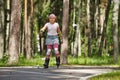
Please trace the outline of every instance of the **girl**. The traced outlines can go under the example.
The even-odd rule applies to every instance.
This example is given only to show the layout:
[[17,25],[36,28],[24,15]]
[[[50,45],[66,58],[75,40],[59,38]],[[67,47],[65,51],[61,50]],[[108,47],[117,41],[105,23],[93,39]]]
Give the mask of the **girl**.
[[51,49],[54,48],[54,50],[56,58],[56,62],[57,68],[59,68],[60,62],[60,54],[58,50],[59,50],[59,40],[58,35],[60,38],[61,43],[62,41],[62,35],[60,30],[59,25],[56,21],[56,17],[55,14],[50,14],[49,17],[49,23],[48,21],[40,31],[40,32],[44,32],[47,28],[47,36],[46,41],[47,49],[46,56],[44,64],[44,68],[48,68],[49,67],[49,63],[50,57]]

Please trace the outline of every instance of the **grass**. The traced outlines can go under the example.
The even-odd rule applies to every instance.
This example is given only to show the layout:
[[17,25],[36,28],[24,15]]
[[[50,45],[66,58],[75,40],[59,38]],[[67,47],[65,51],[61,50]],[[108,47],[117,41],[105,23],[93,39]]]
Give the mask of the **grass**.
[[[115,66],[120,67],[120,58],[119,59],[119,63],[118,61],[115,65],[113,62],[113,58],[108,56],[96,57],[96,56],[89,58],[91,57],[82,57],[84,56],[78,57],[68,56],[68,60],[69,64],[68,63],[69,67],[71,65],[86,65],[97,66],[95,65],[103,66],[107,65],[108,66]],[[7,65],[8,56],[4,55],[6,56],[2,57],[4,58],[0,60],[0,67],[7,66],[43,66],[45,56],[41,56],[37,55],[32,58],[33,59],[27,60],[25,57],[21,56],[20,55],[19,62],[17,65]],[[114,72],[106,74],[105,74],[88,79],[90,80],[120,80],[120,71],[114,71]],[[53,56],[51,56],[50,62],[50,66],[55,66],[55,57]]]
[[[29,60],[28,61],[25,57],[21,56],[20,55],[18,64],[9,65],[7,64],[8,58],[8,56],[4,56],[4,58],[0,60],[0,67],[9,66],[43,66],[44,62],[45,56],[41,56],[37,55],[38,56],[35,56]],[[50,62],[50,66],[54,66],[55,64],[55,57],[51,57]]]
[[114,71],[109,73],[108,73],[97,76],[93,77],[87,80],[120,80],[120,71]]
[[113,58],[108,56],[96,57],[95,56],[90,58],[91,57],[79,57],[75,58],[71,56],[69,56],[68,60],[70,64],[81,65],[120,65],[120,59],[119,62],[116,64],[113,63]]
[[[19,61],[18,65],[23,66],[29,66],[27,65],[32,66],[43,66],[45,58],[45,56],[34,56],[32,59],[28,60],[24,57],[21,57]],[[50,62],[50,66],[56,65],[55,64],[55,58],[53,57],[51,57]]]
[[[102,66],[107,65],[120,66],[120,59],[118,63],[114,64],[113,62],[113,58],[108,56],[96,57],[95,56],[90,58],[89,57],[85,57],[81,56],[82,57],[76,57],[76,58],[72,56],[68,56],[68,60],[69,64],[67,65],[89,65],[96,66],[97,65]],[[22,56],[20,56],[19,61],[20,62],[16,65],[7,65],[7,63],[8,57],[6,56],[4,56],[4,58],[0,60],[0,64],[1,68],[3,66],[43,66],[45,56],[41,56],[37,55],[38,56],[34,56],[32,59],[28,60],[24,57]],[[55,57],[53,56],[51,56],[50,62],[50,66],[54,66],[55,64]]]

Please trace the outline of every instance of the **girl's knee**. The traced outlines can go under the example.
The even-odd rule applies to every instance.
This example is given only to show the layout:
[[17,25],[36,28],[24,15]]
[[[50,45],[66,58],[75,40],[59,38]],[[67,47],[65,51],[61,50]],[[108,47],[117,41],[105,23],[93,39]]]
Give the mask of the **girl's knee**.
[[58,49],[59,48],[54,48],[55,52],[55,56],[57,57],[61,57],[60,56]]
[[51,49],[47,49],[47,51],[46,55],[50,55],[51,51]]
[[54,50],[55,54],[59,54],[58,48],[54,48]]

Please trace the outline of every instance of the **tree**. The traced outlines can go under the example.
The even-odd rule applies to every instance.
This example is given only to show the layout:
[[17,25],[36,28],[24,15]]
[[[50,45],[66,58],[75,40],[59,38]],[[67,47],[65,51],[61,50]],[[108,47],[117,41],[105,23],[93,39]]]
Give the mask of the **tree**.
[[88,56],[91,56],[91,50],[92,52],[91,43],[91,28],[90,24],[91,26],[90,17],[90,0],[87,0],[87,5],[86,9],[87,15],[87,26],[89,31],[88,40]]
[[3,38],[4,32],[4,0],[0,0],[0,59],[4,58],[3,57],[3,56],[4,50],[3,52],[4,46],[4,36]]
[[[74,30],[76,30],[75,34],[76,32],[75,36],[75,40],[73,44],[73,53],[71,53],[75,56],[81,56],[81,42],[80,35],[81,37],[80,30],[80,24],[81,10],[81,0],[76,0],[78,1],[74,1],[74,5],[76,8],[76,2],[78,6],[78,14],[77,12],[78,15],[77,20],[78,18],[77,22],[78,21],[76,25],[75,24],[75,20],[73,18],[73,23],[74,21],[73,26],[73,27],[77,29]],[[75,13],[76,13],[76,9],[74,9],[74,14],[74,18],[76,18],[76,14]]]
[[68,22],[69,18],[68,20],[69,14],[69,0],[63,0],[63,14],[62,27],[63,41],[62,45],[61,46],[61,60],[63,64],[67,64],[68,63],[68,59],[67,61],[68,57],[67,59],[68,55]]
[[11,17],[11,21],[10,36],[9,47],[8,54],[9,52],[9,57],[8,64],[17,64],[18,63],[19,53],[19,49],[20,35],[20,31],[21,17],[21,1],[23,0],[16,0],[12,1],[12,8]]
[[[32,54],[31,50],[32,52],[31,45],[31,33],[32,23],[31,25],[32,21],[32,19],[33,15],[32,17],[33,13],[33,0],[25,0],[25,8],[24,6],[25,13],[24,18],[24,22],[25,26],[24,24],[25,30],[25,50],[26,58],[29,59],[33,56],[30,54]],[[28,5],[29,4],[31,5]]]
[[[104,0],[103,1],[103,5],[105,9],[105,18],[103,22],[104,22],[103,27],[101,39],[100,42],[101,40],[98,53],[98,56],[102,56],[102,53],[105,41],[106,33],[107,26],[109,14],[110,9],[111,5],[111,0],[110,1],[106,0],[105,1],[104,3]],[[107,3],[107,1],[108,1],[108,2]]]
[[4,53],[8,53],[9,43],[9,38],[10,28],[11,14],[11,2],[13,1],[9,0],[5,0],[5,16],[4,14],[5,18],[4,31]]
[[94,21],[94,26],[95,34],[95,38],[98,38],[98,23],[99,19],[98,21],[99,8],[100,0],[95,0],[95,8]]
[[[75,47],[76,45],[75,45],[75,40],[74,39],[75,38],[75,30],[76,30],[76,1],[73,1],[73,19],[72,19],[72,23],[73,25],[72,26],[73,26],[73,30],[72,31],[73,33],[71,33],[72,35],[71,36],[72,36],[72,42],[71,42],[71,53],[73,56],[76,56],[76,50]],[[70,3],[72,3],[70,2]],[[71,9],[70,9],[71,10]],[[71,12],[71,11],[70,12]]]
[[118,37],[118,19],[119,5],[119,0],[113,0],[114,5],[113,10],[113,40],[114,46],[113,47],[114,51],[113,55],[114,53],[114,58],[113,58],[115,63],[118,62],[119,46]]

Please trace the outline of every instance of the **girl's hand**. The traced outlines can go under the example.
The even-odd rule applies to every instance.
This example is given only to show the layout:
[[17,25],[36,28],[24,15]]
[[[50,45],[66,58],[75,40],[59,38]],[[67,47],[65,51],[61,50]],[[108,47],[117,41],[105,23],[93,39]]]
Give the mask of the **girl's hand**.
[[39,32],[44,32],[44,28],[43,28],[39,30],[41,31]]
[[44,28],[43,28],[41,29],[40,30],[40,36],[43,37]]

